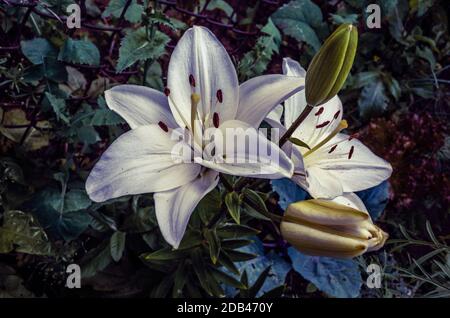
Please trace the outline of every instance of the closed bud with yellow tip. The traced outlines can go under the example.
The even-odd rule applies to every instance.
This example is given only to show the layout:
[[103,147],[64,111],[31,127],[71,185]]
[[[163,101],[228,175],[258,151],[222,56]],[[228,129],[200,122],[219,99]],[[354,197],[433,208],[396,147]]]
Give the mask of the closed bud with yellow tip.
[[368,252],[380,249],[388,238],[388,234],[375,225],[373,223],[363,203],[355,194],[348,194],[331,200],[316,199],[297,202],[290,205],[287,209],[280,226],[282,235],[294,248],[306,254],[339,258],[352,258]]
[[325,103],[336,95],[343,86],[352,66],[355,57],[358,39],[358,33],[356,27],[350,24],[341,24],[335,31],[324,43],[317,54],[313,58],[306,74],[305,83],[305,91],[307,104],[314,107]]

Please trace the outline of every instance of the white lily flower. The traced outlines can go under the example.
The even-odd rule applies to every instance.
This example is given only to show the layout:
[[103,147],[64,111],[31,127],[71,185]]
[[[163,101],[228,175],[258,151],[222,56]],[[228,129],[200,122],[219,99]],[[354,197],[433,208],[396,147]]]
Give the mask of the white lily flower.
[[[315,198],[334,198],[348,192],[354,192],[374,187],[391,176],[392,168],[390,164],[374,154],[364,145],[353,137],[339,132],[347,127],[346,121],[342,119],[343,110],[340,98],[336,96],[324,104],[315,108],[305,119],[291,137],[296,138],[307,144],[311,149],[294,145],[288,142],[283,148],[291,158],[295,166],[293,180]],[[284,125],[280,124],[283,109],[281,105],[274,109],[265,120],[270,124],[281,130],[280,136],[290,127],[306,106],[305,89],[284,101]],[[304,78],[306,73],[299,63],[286,57],[283,61],[283,74]]]
[[[208,29],[201,27],[193,27],[185,32],[172,54],[168,71],[168,85],[164,93],[145,87],[133,85],[119,85],[105,92],[106,101],[109,107],[123,117],[132,129],[116,139],[104,153],[91,172],[86,183],[86,190],[92,200],[98,202],[126,195],[154,193],[157,220],[165,240],[175,248],[179,246],[191,214],[200,200],[218,184],[220,172],[236,175],[271,179],[293,176],[293,165],[290,159],[273,143],[264,138],[270,150],[270,155],[252,153],[247,149],[234,149],[237,158],[254,158],[251,163],[241,162],[235,163],[221,162],[202,156],[203,142],[200,137],[207,129],[223,130],[232,127],[246,129],[250,127],[257,128],[270,111],[282,101],[303,88],[304,79],[279,75],[269,75],[253,78],[239,86],[235,69],[224,47]],[[181,144],[193,152],[193,160],[186,162],[175,160],[173,148]],[[186,140],[173,140],[173,130],[188,128]],[[270,160],[275,153],[279,158],[278,163]]]

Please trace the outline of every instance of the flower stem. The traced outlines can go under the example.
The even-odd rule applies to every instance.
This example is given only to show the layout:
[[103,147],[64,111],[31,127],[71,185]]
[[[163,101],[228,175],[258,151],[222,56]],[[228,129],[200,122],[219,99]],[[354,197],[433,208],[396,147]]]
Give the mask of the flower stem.
[[314,106],[307,105],[302,112],[280,139],[279,144],[281,148],[291,136],[293,133],[300,125],[306,118],[312,110]]

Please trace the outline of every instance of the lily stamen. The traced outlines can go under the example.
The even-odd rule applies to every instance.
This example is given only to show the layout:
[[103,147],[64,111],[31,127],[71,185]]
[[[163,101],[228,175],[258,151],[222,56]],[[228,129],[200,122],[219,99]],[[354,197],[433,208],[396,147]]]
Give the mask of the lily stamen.
[[192,94],[191,95],[191,126],[192,134],[195,141],[195,121],[198,120],[199,120],[198,115],[198,104],[200,100],[200,96],[198,94],[194,93]]
[[314,147],[310,150],[306,152],[303,156],[304,158],[306,157],[320,148],[324,145],[339,133],[339,132],[348,127],[348,124],[346,120],[341,120],[341,121],[334,131],[319,143]]

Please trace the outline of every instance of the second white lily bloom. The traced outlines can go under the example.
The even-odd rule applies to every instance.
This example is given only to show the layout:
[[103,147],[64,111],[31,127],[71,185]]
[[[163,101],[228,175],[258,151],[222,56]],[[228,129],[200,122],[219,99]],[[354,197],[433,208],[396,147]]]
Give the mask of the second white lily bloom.
[[[217,185],[219,172],[241,176],[260,177],[271,179],[293,176],[293,165],[289,158],[277,146],[266,139],[270,155],[249,152],[248,148],[238,148],[233,155],[238,158],[254,158],[252,163],[239,162],[235,163],[221,162],[202,156],[203,144],[198,135],[207,129],[246,128],[257,128],[270,111],[281,102],[303,88],[305,79],[280,75],[269,75],[253,78],[239,86],[235,69],[224,47],[210,31],[202,27],[195,27],[188,30],[179,41],[171,57],[165,94],[146,87],[131,85],[119,85],[105,92],[108,107],[120,114],[133,129],[122,135],[109,146],[91,172],[86,183],[86,189],[91,199],[98,202],[126,195],[154,193],[156,216],[165,240],[174,247],[178,247],[185,231],[191,214],[200,200]],[[181,142],[173,139],[173,130],[188,128],[188,138],[195,142],[181,141],[184,147],[193,150],[193,160],[189,162],[174,160],[173,148]],[[270,160],[274,154],[278,155],[278,163]]]
[[[311,149],[294,145],[288,142],[283,148],[291,158],[295,166],[293,180],[304,189],[309,192],[312,197],[332,199],[345,193],[358,191],[374,187],[391,176],[392,168],[390,164],[374,154],[364,145],[353,137],[339,132],[347,127],[346,121],[342,119],[343,112],[341,100],[336,96],[323,105],[315,107],[292,136],[307,144]],[[306,106],[305,89],[285,101],[284,108],[280,105],[270,113],[266,120],[270,124],[283,132],[290,127]],[[286,57],[283,61],[283,73],[289,76],[305,78],[306,72],[299,63]],[[280,122],[284,110],[284,125]]]

